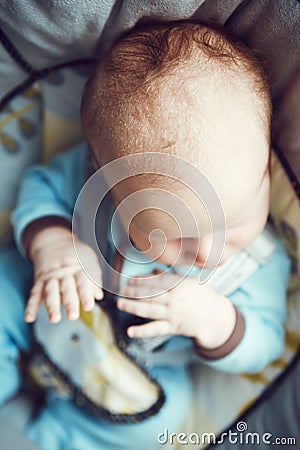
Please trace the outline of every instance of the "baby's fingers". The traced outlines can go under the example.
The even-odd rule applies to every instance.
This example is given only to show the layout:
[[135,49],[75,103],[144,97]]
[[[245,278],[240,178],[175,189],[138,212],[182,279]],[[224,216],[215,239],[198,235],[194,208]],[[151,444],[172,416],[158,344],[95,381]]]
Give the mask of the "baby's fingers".
[[79,271],[75,276],[78,294],[84,310],[88,311],[92,310],[95,304],[95,301],[94,288],[91,281],[88,278],[82,271]]
[[61,280],[61,290],[62,301],[66,311],[67,318],[70,320],[74,320],[78,319],[80,314],[79,309],[79,300],[76,282],[73,276],[68,276]]
[[28,323],[34,322],[36,318],[38,310],[41,304],[42,300],[42,296],[41,296],[43,288],[43,284],[45,284],[41,281],[37,281],[39,282],[36,282],[31,290],[30,294],[25,311],[24,316],[24,320]]
[[173,288],[181,281],[181,277],[176,274],[168,273],[163,273],[159,271],[148,275],[142,275],[130,277],[128,281],[128,285],[133,286],[140,287],[144,286],[145,287],[151,288],[155,291],[156,295],[164,291],[169,290]]
[[120,288],[119,293],[120,295],[128,297],[134,299],[141,299],[158,303],[166,303],[168,299],[165,291],[160,288],[155,288],[152,286],[148,287],[143,285],[125,285]]
[[153,321],[142,325],[136,326],[132,326],[127,329],[127,333],[129,337],[134,338],[147,338],[172,334],[171,324],[166,320],[159,320]]
[[154,320],[167,318],[167,306],[163,304],[147,302],[148,301],[135,300],[131,300],[120,298],[117,303],[119,309],[126,312],[136,315],[143,318],[154,319]]
[[50,322],[55,323],[59,322],[61,319],[61,306],[60,297],[59,280],[55,279],[49,279],[45,284],[43,292],[44,296],[44,301],[48,314]]

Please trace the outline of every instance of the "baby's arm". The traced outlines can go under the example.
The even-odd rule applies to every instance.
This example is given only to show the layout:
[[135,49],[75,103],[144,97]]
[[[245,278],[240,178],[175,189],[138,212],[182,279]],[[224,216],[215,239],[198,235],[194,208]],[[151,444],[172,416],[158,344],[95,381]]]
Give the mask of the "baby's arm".
[[[47,167],[38,166],[31,169],[27,172],[22,183],[17,206],[13,215],[13,222],[16,240],[18,246],[21,252],[25,252],[32,261],[34,266],[35,279],[25,313],[25,320],[29,322],[35,320],[38,308],[43,300],[46,304],[50,320],[56,323],[61,317],[61,297],[69,319],[77,319],[79,312],[79,304],[81,300],[84,309],[88,310],[93,307],[94,298],[102,298],[102,290],[90,280],[82,270],[75,253],[71,231],[71,222],[73,208],[84,179],[84,172],[86,165],[86,151],[82,145],[70,152],[60,155]],[[93,271],[99,283],[101,282],[101,272],[96,255],[93,250],[81,242],[77,242],[93,266]]]
[[212,367],[232,373],[239,373],[243,372],[256,373],[263,369],[268,364],[282,355],[284,348],[284,325],[286,317],[286,306],[287,288],[290,270],[290,261],[282,245],[278,240],[276,250],[269,260],[267,264],[262,266],[247,280],[243,284],[240,288],[230,295],[231,300],[243,315],[245,323],[245,330],[244,335],[238,346],[228,355],[218,360],[205,361]]
[[[202,361],[208,365],[230,373],[257,372],[264,368],[268,363],[279,357],[283,350],[286,291],[289,272],[289,260],[279,242],[277,249],[266,265],[262,266],[238,289],[228,298],[215,293],[205,286],[201,285],[196,286],[191,278],[183,280],[177,287],[165,294],[144,300],[133,300],[119,299],[119,309],[154,320],[148,324],[129,328],[128,333],[133,337],[144,337],[162,334],[181,334],[194,338],[195,348]],[[142,286],[142,281],[137,278],[133,278],[129,285],[123,288],[123,296],[138,296],[138,285]]]

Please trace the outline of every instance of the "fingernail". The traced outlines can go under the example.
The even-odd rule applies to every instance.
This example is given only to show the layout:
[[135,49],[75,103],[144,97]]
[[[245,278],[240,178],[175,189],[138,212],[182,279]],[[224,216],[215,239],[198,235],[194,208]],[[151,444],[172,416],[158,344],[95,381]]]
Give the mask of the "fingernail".
[[88,302],[83,304],[83,309],[86,311],[91,311],[94,307],[94,302]]
[[135,336],[135,330],[130,328],[128,328],[127,333],[129,337],[134,338]]
[[50,314],[49,318],[50,322],[54,323],[58,323],[61,319],[62,318],[58,315],[52,314]]
[[78,319],[79,315],[79,311],[70,309],[66,311],[67,313],[67,318],[70,320],[74,320]]
[[34,320],[33,316],[29,313],[25,313],[24,318],[25,322],[32,322]]

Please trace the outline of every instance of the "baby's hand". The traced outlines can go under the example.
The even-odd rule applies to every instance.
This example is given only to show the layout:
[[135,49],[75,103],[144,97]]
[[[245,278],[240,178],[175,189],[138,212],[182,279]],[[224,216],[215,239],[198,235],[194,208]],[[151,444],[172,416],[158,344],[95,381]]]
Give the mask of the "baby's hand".
[[[84,271],[79,263],[74,247],[71,231],[66,228],[53,226],[39,231],[32,240],[29,249],[29,254],[34,266],[35,277],[34,284],[31,290],[24,316],[25,322],[31,322],[35,321],[39,307],[44,302],[51,322],[56,323],[61,320],[61,304],[65,308],[68,320],[75,320],[79,318],[80,302],[84,310],[88,311],[93,309],[95,303],[95,299],[103,299],[103,290],[91,281]],[[94,277],[101,286],[102,275],[98,260],[96,255],[92,248],[82,242],[77,240],[77,246],[80,246],[80,256],[84,255],[89,263]]]
[[[215,348],[223,344],[229,337],[234,329],[236,317],[234,307],[229,299],[216,293],[205,285],[200,285],[197,278],[185,278],[174,288],[158,296],[150,297],[152,293],[158,293],[158,286],[163,287],[167,277],[174,277],[174,286],[179,276],[170,274],[165,274],[159,277],[159,282],[154,279],[151,286],[147,283],[147,289],[143,277],[132,277],[128,284],[121,288],[120,294],[129,297],[149,297],[140,299],[131,299],[119,298],[118,303],[118,309],[145,318],[153,320],[145,324],[129,327],[127,331],[130,337],[143,338],[165,335],[182,335],[195,338],[199,344],[207,348]],[[170,280],[165,284],[170,286]]]

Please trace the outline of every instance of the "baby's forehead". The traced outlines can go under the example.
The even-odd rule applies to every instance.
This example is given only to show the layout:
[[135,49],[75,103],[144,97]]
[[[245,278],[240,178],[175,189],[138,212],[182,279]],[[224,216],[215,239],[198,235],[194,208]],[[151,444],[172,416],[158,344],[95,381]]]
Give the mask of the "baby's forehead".
[[[202,76],[190,64],[186,64],[183,68],[165,77],[161,82],[145,92],[143,91],[124,96],[116,100],[116,110],[110,127],[103,131],[117,157],[124,154],[146,151],[164,151],[173,153],[183,157],[189,157],[189,152],[196,151],[200,157],[206,158],[207,164],[212,161],[218,166],[218,158],[223,158],[222,165],[228,158],[228,163],[233,165],[240,158],[259,158],[259,150],[269,138],[268,120],[264,120],[263,103],[253,94],[251,86],[239,82],[238,78],[227,77],[226,71],[212,73],[208,72]],[[261,153],[265,153],[264,147]],[[244,154],[249,151],[249,155]]]
[[[138,153],[150,152],[175,156],[188,161],[204,176],[208,178],[219,194],[230,197],[234,203],[242,188],[246,191],[253,190],[261,180],[267,166],[269,151],[268,132],[264,130],[252,106],[243,105],[241,100],[226,97],[216,99],[217,103],[208,99],[200,101],[196,100],[191,106],[186,98],[182,102],[172,99],[168,104],[151,102],[136,106],[140,113],[130,118],[130,112],[125,119],[120,133],[112,143],[112,148],[117,149],[116,156],[130,155]],[[161,167],[157,164],[157,172],[166,170],[168,174],[169,166]]]

